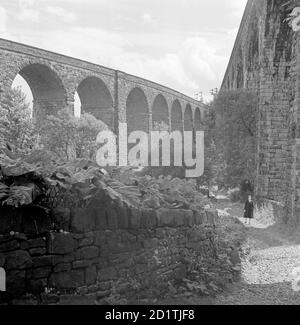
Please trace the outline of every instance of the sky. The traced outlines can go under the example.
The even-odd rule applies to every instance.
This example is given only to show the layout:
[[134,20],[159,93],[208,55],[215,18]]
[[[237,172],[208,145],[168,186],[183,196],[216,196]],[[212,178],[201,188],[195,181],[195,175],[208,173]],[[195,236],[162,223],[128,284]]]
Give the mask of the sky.
[[[0,0],[0,37],[38,47],[92,62],[142,77],[159,83],[193,97],[202,91],[205,102],[210,98],[209,94],[211,89],[220,87],[230,56],[246,4],[247,0]],[[20,85],[26,88],[22,79],[17,79],[14,85]]]

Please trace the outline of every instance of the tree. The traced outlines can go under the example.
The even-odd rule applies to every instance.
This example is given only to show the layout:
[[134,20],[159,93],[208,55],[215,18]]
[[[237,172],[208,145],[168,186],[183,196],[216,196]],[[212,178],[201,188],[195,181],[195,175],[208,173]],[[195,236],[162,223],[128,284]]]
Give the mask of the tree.
[[71,160],[77,158],[85,158],[89,159],[93,158],[96,152],[96,137],[99,132],[108,128],[105,124],[91,115],[86,113],[79,118],[77,118],[71,113],[69,109],[66,108],[61,110],[55,115],[47,116],[41,125],[39,130],[44,148],[55,153],[59,158],[65,161]]
[[83,113],[79,119],[75,117],[76,133],[75,147],[76,153],[76,158],[85,158],[94,159],[97,149],[96,138],[99,132],[105,130],[109,129],[107,125],[100,120],[96,119],[93,115],[87,113]]
[[31,111],[29,106],[26,102],[26,97],[19,88],[14,88],[4,94],[0,104],[0,147],[8,147],[13,153],[28,153],[37,147],[39,140],[36,134],[35,124],[31,117]]
[[214,114],[215,124],[213,128],[214,138],[216,146],[216,152],[222,156],[224,167],[223,171],[224,175],[224,183],[229,186],[237,186],[245,179],[253,180],[255,171],[255,156],[256,136],[258,97],[250,91],[246,90],[237,90],[233,91],[226,91],[220,92],[213,102],[212,107]]

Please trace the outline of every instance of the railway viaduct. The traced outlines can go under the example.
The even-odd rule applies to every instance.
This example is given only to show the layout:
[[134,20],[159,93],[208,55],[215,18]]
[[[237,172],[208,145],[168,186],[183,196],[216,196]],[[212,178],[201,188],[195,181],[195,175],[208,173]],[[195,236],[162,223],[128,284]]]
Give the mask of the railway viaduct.
[[248,0],[246,8],[223,82],[221,90],[251,89],[256,93],[259,99],[259,107],[257,117],[256,186],[256,193],[259,197],[280,202],[284,207],[285,215],[284,220],[292,224],[299,224],[300,220],[300,51],[300,33],[293,30],[287,21],[292,9],[286,6],[287,1],[277,0]]
[[68,107],[74,111],[74,94],[78,93],[81,103],[81,111],[89,112],[109,126],[112,130],[116,130],[119,122],[127,122],[129,131],[138,130],[151,131],[155,122],[163,122],[169,126],[170,130],[202,130],[202,119],[206,108],[204,104],[167,87],[123,72],[111,69],[81,60],[21,44],[6,40],[0,38],[0,96],[10,89],[15,78],[19,74],[25,79],[31,89],[33,96],[33,110],[36,117],[41,118],[45,114],[52,114],[62,108]]

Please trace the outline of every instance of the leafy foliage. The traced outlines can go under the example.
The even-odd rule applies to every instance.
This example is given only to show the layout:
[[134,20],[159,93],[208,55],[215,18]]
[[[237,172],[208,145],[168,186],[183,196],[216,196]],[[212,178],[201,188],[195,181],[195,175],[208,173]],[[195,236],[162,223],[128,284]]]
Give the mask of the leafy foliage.
[[[174,209],[178,208],[181,209],[187,209],[198,210],[203,209],[204,206],[210,203],[208,199],[205,198],[203,194],[198,191],[196,180],[189,179],[189,180],[160,175],[158,178],[153,177],[148,175],[144,176],[137,173],[132,169],[125,169],[121,168],[118,173],[114,172],[113,177],[114,180],[118,179],[119,183],[119,186],[113,186],[114,189],[121,194],[125,194],[131,196],[131,201],[135,195],[135,201],[139,207],[153,208],[154,209],[162,207]],[[120,191],[123,187],[124,192]]]
[[29,106],[25,100],[25,96],[19,88],[8,91],[4,94],[0,106],[0,148],[9,147],[12,152],[19,153],[27,153],[38,147],[38,142],[39,138],[36,134],[35,126],[33,121],[31,118],[31,112]]
[[257,114],[258,103],[256,95],[250,91],[242,90],[228,91],[219,93],[212,105],[213,117],[213,123],[210,136],[210,148],[212,151],[208,156],[213,160],[215,165],[218,166],[219,172],[218,181],[229,187],[233,187],[239,185],[242,180],[247,179],[253,180],[255,171],[255,157]]
[[60,110],[56,116],[47,116],[44,122],[41,124],[39,132],[41,135],[41,141],[45,149],[46,149],[54,153],[61,159],[65,161],[72,160],[78,158],[93,158],[95,154],[96,144],[95,140],[98,133],[103,130],[107,129],[107,126],[102,122],[91,115],[86,113],[79,118],[76,118],[68,109]]
[[[23,154],[16,155],[7,150],[3,149],[0,153],[0,204],[16,207],[33,204],[36,201],[42,196],[48,186],[41,173],[44,173],[43,164],[38,160],[40,159],[34,160],[35,153],[33,152],[27,156]],[[48,160],[47,165],[51,164],[51,160]],[[48,156],[45,154],[44,159]]]

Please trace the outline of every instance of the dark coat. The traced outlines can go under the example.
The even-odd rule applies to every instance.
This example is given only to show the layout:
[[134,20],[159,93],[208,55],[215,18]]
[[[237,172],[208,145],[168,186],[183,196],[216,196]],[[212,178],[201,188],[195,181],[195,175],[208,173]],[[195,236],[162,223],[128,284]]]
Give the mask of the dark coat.
[[253,219],[254,217],[254,203],[247,200],[245,204],[245,206],[244,211],[245,209],[244,218],[250,219]]

